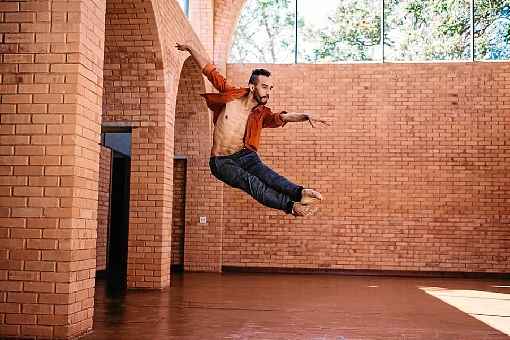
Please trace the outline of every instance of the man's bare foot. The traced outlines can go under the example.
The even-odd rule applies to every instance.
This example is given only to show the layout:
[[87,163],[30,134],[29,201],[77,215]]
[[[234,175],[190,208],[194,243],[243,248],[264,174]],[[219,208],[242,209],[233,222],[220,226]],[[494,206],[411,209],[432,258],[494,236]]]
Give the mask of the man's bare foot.
[[317,203],[323,199],[321,194],[319,192],[312,189],[303,189],[302,192],[302,198],[300,202],[301,204],[306,205]]
[[306,205],[303,204],[298,202],[293,203],[292,215],[293,215],[297,217],[301,217],[308,216],[312,215],[317,212],[318,208],[314,206]]

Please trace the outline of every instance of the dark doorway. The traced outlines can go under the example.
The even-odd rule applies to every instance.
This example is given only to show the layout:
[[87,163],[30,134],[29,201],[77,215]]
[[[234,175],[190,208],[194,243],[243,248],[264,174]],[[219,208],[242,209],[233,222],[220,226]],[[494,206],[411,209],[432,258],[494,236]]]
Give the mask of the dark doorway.
[[183,272],[184,270],[185,229],[185,207],[186,189],[187,167],[187,160],[183,157],[176,157],[174,160],[173,185],[173,196],[172,219],[172,242],[171,247],[172,251],[171,262],[171,272]]
[[102,132],[102,144],[111,149],[111,175],[109,220],[108,224],[106,256],[106,291],[112,295],[122,293],[126,290],[127,284],[127,266],[128,244],[129,216],[130,176],[131,144],[131,131],[122,129],[109,130]]

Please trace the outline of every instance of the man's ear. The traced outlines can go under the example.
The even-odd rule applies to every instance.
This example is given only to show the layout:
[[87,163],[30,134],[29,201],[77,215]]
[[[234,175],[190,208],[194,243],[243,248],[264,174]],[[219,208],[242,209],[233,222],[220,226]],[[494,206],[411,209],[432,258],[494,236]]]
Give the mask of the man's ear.
[[255,85],[253,84],[249,84],[250,93],[251,92],[253,92],[255,87]]

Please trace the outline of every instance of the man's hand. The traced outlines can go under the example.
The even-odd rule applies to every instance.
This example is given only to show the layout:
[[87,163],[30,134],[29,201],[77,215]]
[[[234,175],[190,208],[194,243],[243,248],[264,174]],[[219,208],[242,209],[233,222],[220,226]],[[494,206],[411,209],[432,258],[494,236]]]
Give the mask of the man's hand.
[[180,43],[176,43],[175,47],[180,51],[185,51],[189,52],[196,62],[200,68],[200,70],[203,70],[204,66],[207,64],[211,63],[209,59],[198,51],[194,49],[191,45]]
[[186,51],[190,52],[191,48],[189,45],[185,44],[176,43],[176,46],[175,46],[178,50],[182,51]]
[[314,123],[321,123],[325,125],[330,126],[329,120],[325,119],[320,119],[315,117],[311,114],[307,113],[306,116],[308,121],[312,127],[312,128],[316,128],[315,127]]

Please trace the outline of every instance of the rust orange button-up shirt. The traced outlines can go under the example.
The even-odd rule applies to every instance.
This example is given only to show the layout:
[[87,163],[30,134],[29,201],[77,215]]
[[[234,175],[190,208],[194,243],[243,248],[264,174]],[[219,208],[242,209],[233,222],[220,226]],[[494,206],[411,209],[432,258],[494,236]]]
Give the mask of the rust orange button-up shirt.
[[[215,124],[220,114],[225,108],[227,103],[241,98],[249,94],[249,88],[235,87],[228,84],[225,78],[217,71],[215,66],[211,64],[206,64],[202,71],[203,73],[220,93],[209,93],[201,94],[206,100],[207,105],[213,112],[213,123]],[[277,113],[273,113],[270,108],[263,105],[257,105],[250,113],[247,120],[244,137],[244,144],[246,148],[257,151],[260,142],[261,128],[274,128],[283,126],[287,123],[282,120],[281,114],[286,113],[285,111]]]

